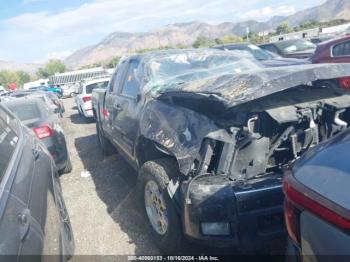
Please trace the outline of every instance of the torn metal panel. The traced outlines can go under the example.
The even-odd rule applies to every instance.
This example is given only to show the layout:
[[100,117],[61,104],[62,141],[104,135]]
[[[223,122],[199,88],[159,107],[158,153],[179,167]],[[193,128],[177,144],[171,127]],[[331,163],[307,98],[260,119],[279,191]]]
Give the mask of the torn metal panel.
[[191,168],[194,160],[197,156],[203,140],[207,136],[216,137],[217,140],[228,140],[229,135],[225,130],[221,130],[215,125],[213,121],[202,115],[194,111],[188,109],[165,104],[156,100],[151,100],[145,106],[140,121],[140,131],[141,135],[162,145],[168,149],[177,159],[179,164],[180,170],[183,174],[187,174]]

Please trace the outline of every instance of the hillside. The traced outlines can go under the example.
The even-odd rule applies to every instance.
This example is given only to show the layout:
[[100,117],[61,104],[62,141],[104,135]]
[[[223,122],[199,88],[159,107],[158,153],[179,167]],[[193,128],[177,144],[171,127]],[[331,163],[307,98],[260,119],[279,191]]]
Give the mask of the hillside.
[[113,33],[108,36],[98,44],[80,49],[67,58],[65,62],[69,67],[74,68],[108,60],[115,56],[120,56],[128,52],[136,51],[141,49],[156,48],[162,46],[191,45],[198,36],[202,35],[211,38],[221,37],[228,34],[244,35],[248,26],[251,31],[256,32],[275,29],[281,22],[287,21],[292,27],[309,20],[325,21],[340,18],[350,19],[350,0],[329,0],[323,4],[315,7],[300,11],[292,15],[285,17],[277,16],[272,18],[266,22],[259,22],[251,20],[237,23],[226,22],[218,25],[212,25],[200,22],[181,23],[169,25],[159,28],[147,33],[133,33],[117,32]]
[[13,71],[17,71],[21,70],[26,72],[32,75],[34,75],[37,70],[44,65],[32,63],[21,63],[17,62],[1,61],[0,59],[0,71],[4,70]]

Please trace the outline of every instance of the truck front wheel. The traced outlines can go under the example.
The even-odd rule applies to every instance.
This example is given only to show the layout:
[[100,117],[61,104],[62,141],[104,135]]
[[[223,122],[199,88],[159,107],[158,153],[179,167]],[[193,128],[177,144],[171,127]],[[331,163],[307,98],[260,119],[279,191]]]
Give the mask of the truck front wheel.
[[176,175],[177,167],[174,160],[168,158],[158,159],[159,160],[149,161],[143,164],[139,172],[138,189],[143,206],[143,210],[145,217],[148,221],[152,238],[163,253],[170,254],[179,250],[182,242],[182,228],[179,216],[176,211],[174,204],[170,198],[167,190],[167,186],[171,177]]

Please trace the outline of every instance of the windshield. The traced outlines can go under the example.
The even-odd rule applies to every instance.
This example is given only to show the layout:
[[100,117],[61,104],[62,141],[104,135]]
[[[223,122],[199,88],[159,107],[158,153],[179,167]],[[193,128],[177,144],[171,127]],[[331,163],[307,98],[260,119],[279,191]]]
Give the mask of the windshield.
[[294,52],[303,51],[310,49],[316,48],[316,45],[308,41],[300,39],[297,39],[297,40],[281,42],[275,43],[278,48],[282,50],[283,53],[290,53]]
[[242,55],[242,53],[221,51],[216,53],[204,52],[186,52],[153,59],[149,65],[153,84],[160,85],[165,84],[168,86],[185,83],[201,79],[227,74],[241,73],[250,70],[256,69],[261,67],[254,58],[247,53]]
[[257,46],[252,44],[244,45],[246,44],[238,44],[236,45],[229,45],[224,47],[225,49],[230,50],[239,50],[246,51],[253,55],[253,57],[259,61],[263,61],[268,60],[275,58],[275,57],[268,52],[269,51],[264,50]]
[[248,45],[247,48],[247,50],[253,54],[253,55],[257,60],[262,61],[269,60],[274,58],[270,53],[254,45]]

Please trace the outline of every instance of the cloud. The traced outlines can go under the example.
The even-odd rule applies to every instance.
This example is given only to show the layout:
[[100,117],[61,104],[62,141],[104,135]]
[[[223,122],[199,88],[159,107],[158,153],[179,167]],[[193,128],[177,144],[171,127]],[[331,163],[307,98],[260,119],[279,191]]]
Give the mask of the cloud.
[[[92,0],[90,2],[83,4],[76,8],[53,13],[48,10],[32,13],[24,13],[5,20],[0,21],[0,50],[9,54],[13,59],[25,61],[45,59],[51,53],[61,54],[67,50],[73,50],[97,43],[112,32],[121,31],[133,32],[148,31],[167,24],[180,22],[199,21],[217,23],[228,21],[234,22],[240,20],[249,18],[263,20],[275,14],[284,15],[289,14],[295,11],[293,6],[284,4],[288,1],[293,2],[295,0],[282,0],[280,7],[267,7],[260,9],[253,9],[261,5],[261,0],[247,0],[239,2],[230,0],[209,0],[205,2],[201,0],[174,0],[170,1],[152,0],[134,0],[130,1],[120,0]],[[27,3],[44,0],[21,0]],[[267,5],[278,0],[267,0]],[[310,2],[316,0],[305,0]]]
[[72,51],[61,51],[59,52],[51,52],[47,54],[47,60],[52,59],[59,59],[61,60],[66,58],[67,57],[72,54]]
[[242,15],[242,18],[249,19],[253,19],[259,21],[265,21],[272,17],[273,16],[287,16],[295,13],[296,11],[295,7],[291,5],[280,5],[282,6],[272,7],[271,6],[260,8],[262,9],[254,9],[247,12]]

